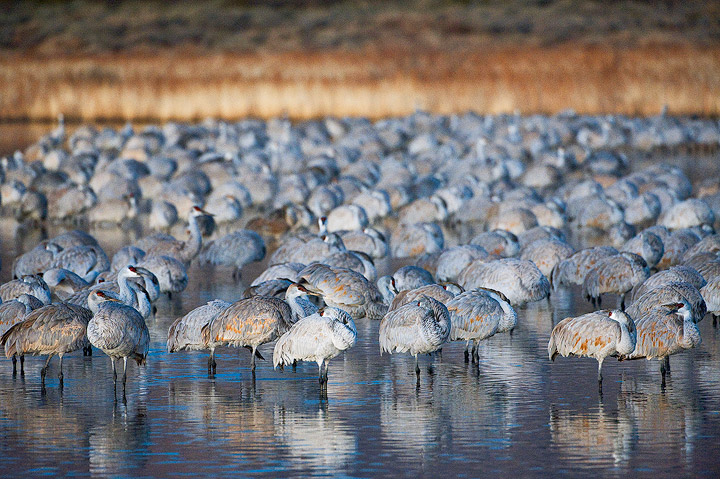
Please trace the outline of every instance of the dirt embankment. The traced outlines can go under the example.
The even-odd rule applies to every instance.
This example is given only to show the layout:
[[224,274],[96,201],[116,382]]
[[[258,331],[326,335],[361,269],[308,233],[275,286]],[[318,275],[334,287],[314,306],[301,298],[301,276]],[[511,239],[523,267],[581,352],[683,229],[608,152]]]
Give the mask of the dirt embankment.
[[666,104],[672,113],[714,115],[720,113],[720,10],[716,2],[596,2],[540,1],[531,5],[518,1],[469,3],[436,1],[347,3],[330,1],[286,2],[223,2],[216,0],[197,6],[189,2],[150,4],[129,1],[113,7],[92,2],[23,2],[6,7],[0,38],[0,120],[48,120],[63,112],[66,117],[84,120],[191,120],[210,116],[225,118],[287,116],[301,118],[325,115],[361,115],[375,118],[409,113],[418,108],[443,113],[472,110],[485,113],[521,111],[553,113],[569,108],[586,113],[656,114]]

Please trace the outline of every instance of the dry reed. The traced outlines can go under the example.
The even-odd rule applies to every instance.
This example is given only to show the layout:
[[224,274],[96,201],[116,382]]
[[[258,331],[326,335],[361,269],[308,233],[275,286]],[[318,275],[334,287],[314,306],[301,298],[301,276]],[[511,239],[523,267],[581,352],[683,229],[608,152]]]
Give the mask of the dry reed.
[[552,47],[503,47],[486,50],[420,52],[386,51],[261,54],[196,56],[167,53],[156,56],[110,55],[35,59],[31,57],[13,56],[0,59],[0,120],[49,120],[64,112],[65,117],[80,120],[195,120],[207,117],[240,118],[245,116],[307,118],[329,115],[380,117],[406,114],[418,109],[441,113],[472,111],[494,113],[515,111],[553,113],[570,108],[582,113],[657,114],[665,104],[673,114],[719,115],[720,111],[720,47],[644,46],[633,48],[563,45]]

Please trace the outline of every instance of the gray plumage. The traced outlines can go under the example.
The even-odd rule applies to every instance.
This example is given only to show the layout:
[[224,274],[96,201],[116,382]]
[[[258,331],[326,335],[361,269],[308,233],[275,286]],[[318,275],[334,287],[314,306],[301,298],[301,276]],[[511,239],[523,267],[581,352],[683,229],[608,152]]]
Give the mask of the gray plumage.
[[188,279],[186,267],[181,262],[174,258],[166,256],[153,256],[145,256],[142,261],[137,265],[150,271],[156,276],[159,282],[160,291],[164,293],[174,293],[183,291],[187,287]]
[[407,352],[415,357],[415,368],[418,381],[420,372],[417,359],[418,354],[423,354],[435,352],[448,340],[451,326],[450,314],[445,306],[436,300],[426,296],[415,302],[409,303],[395,310],[388,312],[381,321],[379,328],[379,338],[380,352],[397,353]]
[[182,317],[176,319],[170,326],[168,332],[167,347],[167,351],[171,353],[184,350],[199,350],[210,349],[211,351],[208,360],[208,369],[211,373],[215,369],[214,353],[214,345],[208,342],[209,336],[203,338],[202,329],[216,319],[217,316],[231,305],[229,302],[220,300],[213,300],[192,310]]
[[583,293],[589,299],[599,304],[601,294],[612,293],[620,295],[620,308],[624,309],[626,295],[634,287],[642,283],[650,277],[650,272],[644,259],[635,253],[622,252],[622,253],[608,257],[599,261],[594,268],[589,271],[583,283]]
[[466,290],[478,288],[487,288],[502,292],[508,299],[512,305],[520,305],[548,297],[550,293],[550,285],[547,279],[532,261],[511,258],[505,258],[488,262],[473,262],[462,271],[458,279],[459,284]]
[[553,287],[557,288],[564,285],[582,285],[589,271],[601,260],[609,256],[617,255],[618,251],[614,248],[609,246],[601,246],[581,250],[564,260],[559,262],[553,270],[550,277]]
[[670,282],[646,291],[629,305],[627,312],[634,318],[641,318],[649,314],[655,310],[662,309],[663,305],[685,301],[689,304],[692,314],[693,319],[696,323],[703,319],[707,311],[707,306],[699,290],[691,284],[684,282]]
[[404,305],[418,300],[423,296],[428,296],[444,304],[445,304],[456,296],[451,292],[447,291],[442,285],[436,284],[422,286],[414,289],[400,291],[393,299],[390,306],[389,311],[397,309]]
[[273,357],[273,367],[292,364],[296,361],[312,361],[318,363],[319,373],[319,378],[321,385],[326,385],[327,379],[328,361],[355,345],[357,334],[356,326],[349,314],[339,308],[327,308],[321,313],[316,313],[301,319],[279,338],[274,348]]
[[678,265],[651,275],[648,279],[634,289],[632,297],[634,301],[648,291],[675,282],[684,282],[689,283],[698,289],[702,288],[706,283],[705,279],[693,268],[682,265]]
[[574,248],[564,241],[554,238],[549,239],[541,239],[527,245],[521,252],[520,259],[532,261],[545,276],[549,277],[557,264],[573,255],[575,252]]
[[49,362],[54,354],[60,357],[60,370],[59,377],[61,386],[63,378],[62,367],[63,355],[88,346],[86,334],[87,325],[93,315],[90,311],[81,307],[64,303],[54,303],[34,310],[27,314],[24,319],[7,330],[0,339],[0,345],[4,346],[6,357],[22,356],[26,354],[39,355],[48,355],[45,365],[41,371],[41,376],[43,385]]
[[362,275],[352,270],[340,268],[331,268],[323,264],[315,263],[308,266],[299,273],[301,283],[313,294],[321,296],[327,305],[345,310],[355,319],[365,317],[372,319],[380,319],[388,310],[377,287]]
[[228,234],[216,240],[208,242],[203,248],[198,258],[199,264],[208,264],[234,267],[237,272],[245,265],[256,261],[260,261],[265,257],[266,251],[265,243],[261,236],[255,232],[250,230],[240,230]]
[[257,348],[261,345],[276,339],[286,332],[293,324],[294,318],[290,307],[284,300],[272,297],[255,296],[237,301],[220,313],[214,321],[202,328],[203,340],[212,347],[227,345],[235,347],[247,347],[252,350],[251,365],[251,371],[255,371],[255,359]]
[[23,294],[29,294],[40,300],[45,304],[50,304],[51,300],[51,293],[49,287],[41,277],[36,275],[28,275],[18,279],[10,281],[0,286],[0,298],[3,302],[11,300],[16,298]]

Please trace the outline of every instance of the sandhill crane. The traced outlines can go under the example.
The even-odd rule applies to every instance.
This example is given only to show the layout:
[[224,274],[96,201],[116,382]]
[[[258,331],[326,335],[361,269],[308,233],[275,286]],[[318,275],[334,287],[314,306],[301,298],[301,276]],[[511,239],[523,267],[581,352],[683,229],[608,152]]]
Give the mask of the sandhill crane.
[[277,340],[273,355],[273,363],[274,367],[293,364],[297,361],[313,361],[318,364],[319,372],[319,382],[323,388],[327,389],[328,371],[328,361],[339,354],[355,345],[357,333],[356,327],[350,315],[341,309],[329,307],[322,311],[303,318],[298,321]]
[[435,282],[432,274],[425,269],[417,266],[409,265],[398,269],[393,273],[392,277],[395,281],[395,286],[398,291],[402,291],[411,289],[415,289],[425,285],[434,284]]
[[[0,335],[4,334],[9,328],[25,319],[26,315],[30,313],[32,310],[37,309],[43,306],[42,302],[33,296],[28,294],[23,294],[15,299],[0,304]],[[14,374],[16,371],[16,355],[12,355],[13,369]],[[21,368],[21,372],[23,372],[24,356],[20,356]]]
[[42,274],[51,267],[54,257],[62,251],[62,247],[51,241],[43,241],[31,250],[17,257],[13,263],[12,270],[14,278],[20,278],[27,275]]
[[266,256],[266,247],[263,238],[256,232],[249,230],[238,230],[230,233],[216,240],[208,242],[203,248],[198,258],[199,264],[208,264],[233,267],[233,280],[240,280],[240,271],[246,264],[257,261],[261,261]]
[[214,373],[216,369],[216,364],[214,358],[214,346],[203,340],[202,329],[209,324],[222,312],[232,304],[226,301],[218,300],[213,300],[192,310],[182,317],[176,319],[170,326],[168,332],[167,347],[167,351],[171,353],[184,350],[199,350],[210,349],[210,354],[208,358],[208,374]]
[[481,246],[490,254],[499,255],[503,257],[511,257],[517,255],[520,251],[520,246],[517,236],[510,232],[500,229],[481,233],[473,238],[469,244]]
[[557,264],[573,255],[575,252],[574,248],[564,241],[552,238],[554,239],[541,239],[527,245],[521,252],[520,259],[532,261],[545,276],[549,277]]
[[254,377],[255,372],[255,356],[264,359],[257,350],[258,346],[274,340],[286,332],[291,326],[295,318],[289,305],[281,299],[263,296],[253,296],[234,303],[219,314],[216,319],[202,328],[202,340],[212,348],[222,345],[228,345],[236,347],[246,347],[252,351],[251,360],[251,370]]
[[553,270],[551,274],[550,279],[554,289],[564,285],[582,285],[589,271],[601,260],[610,256],[617,255],[618,251],[614,248],[609,246],[601,246],[580,250],[568,258],[559,262]]
[[400,258],[405,257],[412,257],[420,255],[424,253],[432,253],[441,251],[444,246],[444,236],[441,228],[436,223],[418,223],[407,225],[400,225],[392,232],[390,244],[393,256]]
[[313,295],[321,296],[328,306],[337,307],[346,311],[355,319],[365,317],[372,319],[381,319],[387,308],[377,287],[359,273],[348,269],[340,268],[331,268],[318,262],[308,266],[298,274],[304,287]]
[[465,361],[469,360],[470,354],[468,350],[469,342],[473,340],[472,355],[473,362],[478,361],[478,342],[490,337],[499,332],[511,331],[517,324],[517,314],[510,304],[501,293],[492,290],[479,288],[463,292],[445,303],[450,314],[451,322],[450,341],[466,340]]
[[60,365],[59,379],[61,388],[63,384],[62,362],[64,354],[86,347],[88,343],[86,333],[87,325],[93,315],[90,311],[79,306],[63,303],[54,303],[36,309],[27,314],[23,321],[14,325],[4,333],[0,339],[0,345],[4,345],[6,357],[20,356],[22,361],[24,354],[43,355],[49,355],[41,372],[41,378],[43,387],[49,362],[56,353],[59,357]]
[[202,237],[198,220],[199,216],[211,216],[209,213],[194,205],[190,210],[188,217],[190,236],[189,241],[180,241],[173,239],[160,242],[145,250],[146,254],[149,256],[157,255],[168,256],[176,259],[182,263],[187,267],[200,251],[202,244]]
[[706,283],[705,279],[693,268],[682,265],[678,265],[656,273],[649,278],[633,290],[633,301],[642,296],[645,292],[673,282],[684,282],[689,283],[698,289],[702,288]]
[[684,299],[678,302],[666,304],[661,308],[653,310],[644,316],[638,316],[637,324],[637,345],[633,352],[628,354],[626,359],[636,359],[645,358],[649,360],[657,358],[661,361],[661,368],[662,386],[664,386],[666,373],[669,372],[669,356],[685,349],[692,349],[701,343],[700,331],[694,321],[690,304]]
[[575,317],[569,317],[561,321],[553,328],[548,345],[549,360],[554,360],[558,353],[565,357],[569,356],[592,357],[598,360],[598,385],[600,392],[602,388],[602,363],[607,356],[624,356],[632,353],[635,348],[637,339],[636,326],[632,318],[620,310],[602,310]]
[[438,265],[436,274],[438,281],[456,281],[461,271],[469,264],[473,261],[479,258],[489,258],[489,255],[485,249],[478,245],[462,245],[447,249],[438,257]]
[[68,296],[73,294],[80,290],[88,287],[89,283],[71,271],[61,268],[55,268],[47,270],[43,275],[43,279],[58,299],[63,300]]
[[630,304],[627,311],[633,318],[641,318],[653,311],[662,308],[664,304],[678,303],[685,301],[689,304],[691,309],[693,320],[697,322],[701,321],[707,312],[707,306],[699,290],[692,285],[681,281],[668,283],[649,290],[644,293]]
[[306,265],[301,263],[280,263],[282,264],[272,265],[267,268],[257,277],[253,280],[250,286],[255,286],[269,280],[285,278],[295,283],[298,279],[297,274],[303,269],[304,269]]
[[341,235],[342,240],[348,250],[363,252],[376,259],[385,258],[389,253],[389,246],[386,238],[384,234],[374,228],[366,228],[361,231],[350,231]]
[[415,370],[419,385],[420,372],[417,355],[437,351],[448,340],[451,327],[450,314],[445,306],[437,300],[424,296],[419,300],[387,313],[380,322],[379,335],[380,352],[397,353],[408,352],[415,357]]
[[620,309],[625,310],[625,297],[627,293],[650,277],[650,272],[644,259],[635,253],[622,252],[599,261],[594,268],[589,271],[583,283],[583,291],[586,297],[595,305],[600,305],[602,293],[613,293],[620,296]]
[[713,326],[717,328],[718,317],[720,314],[720,276],[716,276],[699,290],[706,304],[708,312],[712,313],[713,319]]
[[41,277],[36,275],[28,275],[18,279],[10,281],[0,286],[0,299],[3,301],[8,301],[18,297],[23,294],[29,294],[35,297],[47,305],[51,303],[51,293],[49,287]]
[[622,246],[621,251],[633,253],[640,255],[646,262],[649,268],[654,268],[663,256],[664,252],[664,246],[660,237],[652,232],[645,232],[643,231],[629,240]]
[[104,251],[99,246],[91,245],[79,245],[66,249],[55,255],[51,264],[51,268],[62,268],[67,269],[75,273],[86,281],[91,282],[102,272],[110,269],[110,261]]
[[549,297],[550,293],[550,285],[547,279],[531,261],[512,258],[505,258],[488,262],[473,262],[462,271],[458,279],[459,284],[467,290],[478,288],[487,288],[502,292],[509,300],[512,305],[519,305]]
[[122,248],[115,253],[111,261],[111,271],[115,272],[127,265],[134,265],[141,261],[146,254],[145,252],[136,246],[129,245]]
[[88,303],[93,314],[87,326],[87,338],[91,344],[102,351],[110,357],[113,370],[113,379],[115,386],[117,381],[116,360],[123,359],[123,390],[125,389],[126,379],[127,358],[134,359],[138,365],[144,364],[149,350],[149,331],[143,318],[138,311],[116,299],[111,297],[101,290],[96,290],[91,293],[88,299]]
[[174,258],[167,256],[148,255],[144,257],[140,264],[137,265],[152,272],[157,278],[161,292],[170,294],[183,291],[187,286],[188,281],[187,270],[183,263]]
[[400,291],[393,299],[390,305],[389,311],[397,309],[409,303],[418,301],[423,296],[428,296],[444,304],[455,297],[454,293],[448,290],[445,286],[438,284],[432,284],[413,289]]
[[337,252],[319,260],[319,262],[328,266],[336,268],[341,268],[350,269],[361,274],[368,280],[373,282],[377,280],[377,270],[371,258],[364,253],[351,251]]

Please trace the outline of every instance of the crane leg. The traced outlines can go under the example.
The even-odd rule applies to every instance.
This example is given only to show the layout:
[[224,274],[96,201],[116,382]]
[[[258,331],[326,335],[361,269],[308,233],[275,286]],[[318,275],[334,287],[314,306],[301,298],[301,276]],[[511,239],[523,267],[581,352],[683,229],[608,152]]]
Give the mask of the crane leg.
[[716,328],[717,328],[718,322],[718,315],[713,314],[712,316],[713,318],[713,327]]
[[256,348],[254,347],[252,348],[251,365],[251,370],[254,375],[256,367],[255,360],[255,356]]
[[324,361],[324,388],[327,389],[328,377],[328,373],[329,363],[328,361]]
[[419,381],[420,371],[417,354],[416,356],[415,354],[415,369],[416,375],[418,378]]
[[469,341],[466,342],[466,347],[464,353],[464,359],[465,363],[468,363],[469,361]]
[[323,382],[323,364],[321,361],[318,365],[319,371],[318,370],[319,377],[318,379],[321,386],[322,388]]
[[597,307],[600,308],[601,306],[601,295],[599,294],[597,298]]
[[53,355],[49,354],[44,366],[41,370],[41,382],[44,387],[45,382],[45,378],[49,364],[50,361]]
[[297,366],[297,360],[293,360],[292,367],[292,371],[295,372],[296,372]]
[[473,363],[479,364],[479,344],[478,342],[474,340],[473,343],[472,353]]
[[215,374],[216,368],[216,363],[214,357],[214,349],[210,349],[210,354],[208,358],[208,375]]
[[663,361],[665,368],[667,374],[670,374],[671,372],[669,357],[670,356],[666,356],[663,360]]
[[17,360],[16,355],[14,355],[12,356],[13,370],[13,375],[16,375],[17,371]]
[[124,357],[123,360],[123,376],[122,380],[123,384],[123,390],[125,390],[126,381],[127,375],[127,357]]
[[598,389],[601,395],[602,393],[602,365],[603,361],[602,359],[598,361]]
[[63,378],[64,378],[62,366],[63,366],[63,356],[61,353],[59,356],[59,368],[60,370],[58,375],[60,388],[63,388],[64,384]]
[[665,359],[664,357],[661,361],[660,369],[661,375],[661,387],[664,388],[666,384],[666,375],[667,371],[666,366]]
[[117,374],[115,360],[112,356],[111,358],[111,362],[113,371],[113,379],[114,385],[116,385],[117,379]]
[[20,371],[21,375],[24,375],[24,355],[20,355]]

